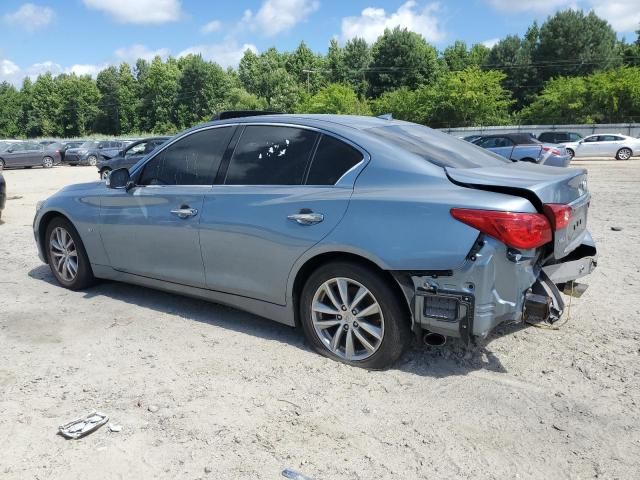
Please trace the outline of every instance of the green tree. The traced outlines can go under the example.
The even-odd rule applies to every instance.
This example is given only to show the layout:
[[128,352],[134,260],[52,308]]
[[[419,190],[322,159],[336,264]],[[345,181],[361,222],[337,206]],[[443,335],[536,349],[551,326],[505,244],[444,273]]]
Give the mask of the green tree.
[[540,79],[544,81],[557,76],[567,76],[586,75],[599,70],[607,70],[621,65],[621,59],[617,45],[616,33],[606,21],[600,18],[592,11],[586,15],[580,10],[565,10],[557,13],[545,21],[540,28],[538,41],[532,53],[532,59],[537,64]]
[[345,58],[345,54],[343,49],[334,37],[330,42],[325,62],[327,71],[325,76],[329,83],[346,83],[347,81]]
[[315,94],[306,98],[297,106],[296,111],[304,113],[343,114],[366,115],[370,114],[370,110],[366,102],[359,99],[356,93],[350,86],[341,84],[331,84],[322,88]]
[[344,81],[352,87],[359,96],[363,96],[369,91],[369,83],[367,79],[368,71],[372,61],[372,54],[371,49],[364,39],[357,37],[347,41],[343,50],[344,72]]
[[63,129],[60,119],[60,115],[62,108],[62,101],[57,83],[51,73],[46,73],[39,76],[33,84],[31,91],[31,120],[28,128],[27,135],[31,137],[36,136],[42,136],[53,137],[62,135]]
[[268,106],[266,100],[248,92],[243,87],[233,87],[226,92],[223,103],[220,107],[218,111],[231,110],[265,110]]
[[424,91],[422,98],[428,110],[427,122],[433,127],[471,126],[482,125],[500,125],[509,121],[509,107],[512,102],[508,91],[503,88],[501,84],[505,77],[502,72],[494,71],[482,71],[477,67],[471,67],[458,72],[449,72],[441,76],[433,86],[423,87]]
[[368,77],[370,84],[370,95],[376,97],[387,91],[405,86],[413,90],[421,85],[433,83],[439,71],[437,53],[436,49],[428,44],[422,36],[414,32],[397,27],[392,30],[386,29],[373,46],[372,51],[372,61]]
[[71,137],[84,136],[92,132],[98,113],[98,104],[100,97],[100,93],[95,82],[90,76],[86,75],[78,77],[76,74],[63,74],[56,78],[61,105],[59,119],[61,128],[60,132],[63,137]]
[[300,85],[309,93],[314,93],[321,87],[324,79],[324,69],[325,63],[324,58],[313,53],[304,42],[301,42],[294,52],[286,57],[285,68],[289,74],[293,76],[294,80]]
[[99,72],[96,78],[96,85],[100,96],[98,106],[99,110],[96,121],[96,130],[106,134],[119,135],[123,130],[121,125],[120,114],[121,108],[119,75],[118,70],[113,65]]
[[12,85],[7,82],[2,82],[0,85],[0,138],[15,137],[21,134],[20,127],[21,106],[20,103],[20,92]]
[[418,91],[410,90],[406,87],[401,88],[383,93],[380,97],[371,101],[371,108],[374,115],[392,114],[393,118],[403,120],[419,123],[424,123],[426,120],[428,107]]
[[588,103],[588,86],[584,77],[558,77],[548,81],[540,94],[536,96],[534,100],[520,112],[520,118],[525,123],[557,124],[568,123],[592,123],[591,109]]
[[178,82],[180,73],[176,60],[170,58],[164,63],[160,57],[156,57],[149,66],[148,70],[142,78],[140,87],[141,93],[140,121],[142,130],[159,133],[167,133],[176,131],[176,117],[174,105],[179,86]]
[[139,123],[138,114],[140,93],[139,89],[139,85],[128,63],[123,62],[119,67],[118,74],[118,78],[119,90],[118,94],[120,127],[120,133],[125,134],[132,133],[138,130]]

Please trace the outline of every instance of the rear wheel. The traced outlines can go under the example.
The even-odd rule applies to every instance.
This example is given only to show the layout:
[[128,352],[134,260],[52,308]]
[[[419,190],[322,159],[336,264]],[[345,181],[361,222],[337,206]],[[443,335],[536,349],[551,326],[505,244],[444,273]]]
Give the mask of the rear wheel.
[[97,157],[94,155],[90,155],[87,159],[88,165],[91,166],[96,166],[97,162]]
[[52,168],[54,164],[54,161],[52,157],[48,157],[48,156],[43,158],[42,164],[44,168]]
[[569,155],[570,159],[573,159],[575,155],[575,153],[572,149],[568,148],[566,148],[566,153]]
[[49,266],[57,281],[66,288],[73,290],[81,290],[91,285],[95,281],[86,251],[80,238],[72,224],[64,218],[56,217],[48,223],[45,237]]
[[626,160],[630,159],[632,155],[632,151],[628,148],[622,148],[617,152],[616,156],[616,160]]
[[303,289],[300,304],[300,317],[305,335],[315,350],[324,356],[355,366],[372,369],[384,369],[392,365],[401,355],[408,344],[410,337],[409,320],[398,294],[379,273],[372,269],[355,263],[335,262],[320,267],[309,277]]

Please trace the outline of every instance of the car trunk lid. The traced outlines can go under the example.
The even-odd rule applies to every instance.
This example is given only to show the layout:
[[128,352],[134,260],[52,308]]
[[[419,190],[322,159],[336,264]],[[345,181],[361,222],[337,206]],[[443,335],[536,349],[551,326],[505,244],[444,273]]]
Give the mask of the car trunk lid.
[[554,231],[554,257],[558,259],[567,255],[580,245],[586,233],[587,215],[590,197],[587,187],[587,174],[586,169],[547,167],[520,162],[484,168],[445,168],[448,178],[454,183],[464,187],[490,191],[519,196],[528,199],[540,213],[546,213],[544,205],[570,205],[571,215],[567,224]]

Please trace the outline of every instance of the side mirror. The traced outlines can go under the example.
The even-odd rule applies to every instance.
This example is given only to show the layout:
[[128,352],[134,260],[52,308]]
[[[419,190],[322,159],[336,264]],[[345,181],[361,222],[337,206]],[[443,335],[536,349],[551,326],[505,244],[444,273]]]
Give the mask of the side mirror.
[[106,184],[107,188],[116,189],[124,189],[128,191],[133,185],[128,168],[120,168],[112,171],[109,175],[106,180]]
[[10,148],[7,149],[7,153],[13,153],[14,151],[14,149],[10,147]]

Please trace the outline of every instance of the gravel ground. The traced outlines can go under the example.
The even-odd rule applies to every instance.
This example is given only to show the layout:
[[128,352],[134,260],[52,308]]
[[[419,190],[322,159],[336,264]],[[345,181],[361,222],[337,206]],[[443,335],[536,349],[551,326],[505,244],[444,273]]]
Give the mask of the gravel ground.
[[[4,479],[181,478],[278,479],[286,466],[316,479],[577,478],[638,478],[640,467],[640,263],[634,251],[640,244],[640,160],[575,162],[588,168],[593,196],[590,227],[599,247],[600,265],[588,281],[590,288],[581,299],[573,299],[565,324],[556,329],[510,327],[502,329],[476,347],[466,350],[458,341],[433,349],[415,345],[391,371],[371,372],[344,366],[310,352],[300,332],[229,308],[128,285],[105,282],[85,292],[70,292],[56,285],[48,268],[37,259],[31,226],[36,202],[67,184],[96,178],[95,169],[79,167],[5,171],[10,196],[0,226],[0,476]],[[107,413],[123,430],[113,434],[107,426],[80,440],[70,441],[56,435],[58,426],[94,409]]]

